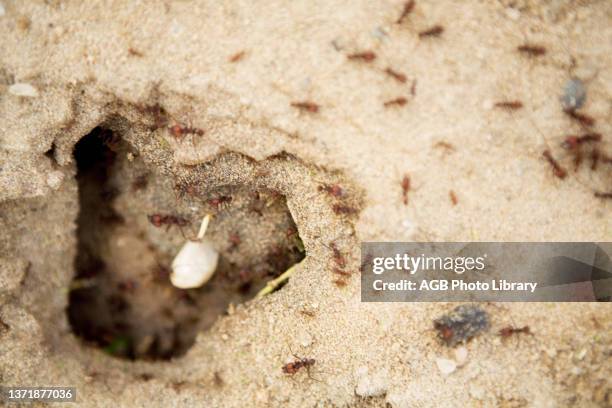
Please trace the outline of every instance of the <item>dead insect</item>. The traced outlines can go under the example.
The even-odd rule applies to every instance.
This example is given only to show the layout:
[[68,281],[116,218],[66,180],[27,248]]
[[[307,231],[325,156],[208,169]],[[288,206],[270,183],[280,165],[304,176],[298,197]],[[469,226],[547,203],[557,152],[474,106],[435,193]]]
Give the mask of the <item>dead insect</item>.
[[303,111],[306,111],[310,113],[318,113],[320,108],[321,107],[317,104],[313,102],[307,101],[302,101],[300,102],[293,102],[292,101],[291,106]]
[[389,67],[385,69],[385,73],[396,80],[401,83],[406,83],[407,79],[406,75],[395,70]]
[[440,25],[436,25],[434,26],[418,33],[418,34],[420,38],[429,37],[439,37],[444,31],[444,27]]
[[542,154],[543,156],[548,162],[551,166],[553,170],[553,174],[557,177],[561,179],[564,179],[567,175],[567,174],[566,170],[562,168],[558,161],[553,158],[549,150],[545,150]]
[[454,191],[452,190],[449,191],[449,196],[453,206],[456,206],[458,203],[458,199]]
[[499,336],[503,337],[504,338],[510,337],[512,335],[522,333],[529,335],[532,335],[529,326],[525,326],[520,328],[518,328],[511,326],[507,326],[499,330]]
[[408,102],[407,98],[403,97],[400,97],[384,102],[383,106],[384,105],[385,107],[398,106],[404,106]]
[[348,55],[347,59],[352,60],[357,60],[365,62],[371,62],[377,58],[375,57],[377,57],[375,53],[371,51],[362,51],[364,52],[359,52]]
[[408,194],[411,188],[411,183],[410,176],[406,174],[403,178],[401,182],[402,196],[404,205],[408,205]]
[[576,110],[570,109],[566,109],[565,108],[564,113],[585,127],[591,127],[595,125],[595,119],[590,116],[589,115],[578,112]]
[[587,133],[581,136],[567,136],[564,141],[561,145],[564,149],[572,150],[578,147],[583,144],[587,143],[591,143],[600,142],[602,139],[602,135],[598,133]]
[[495,107],[507,110],[517,110],[522,108],[524,104],[520,101],[516,100],[514,101],[504,101],[498,102],[494,104]]
[[612,199],[612,192],[595,192],[594,195],[596,198],[607,199]]
[[530,56],[541,56],[545,55],[547,51],[545,47],[540,45],[528,44],[524,44],[517,47],[517,50],[520,52]]
[[318,191],[326,192],[336,198],[340,197],[344,195],[344,191],[340,185],[336,184],[328,185],[330,184],[326,184],[324,185],[318,186]]
[[189,225],[189,220],[180,216],[176,216],[168,214],[153,214],[148,216],[149,222],[156,227],[160,227],[164,225],[168,228],[165,229],[168,230],[170,226],[175,225],[179,227],[184,227]]
[[169,127],[169,131],[175,139],[180,140],[185,136],[190,134],[192,135],[203,136],[205,132],[201,129],[176,124]]
[[230,57],[229,60],[230,63],[235,63],[241,61],[244,57],[246,53],[245,51],[240,51]]
[[233,197],[229,196],[220,196],[218,197],[207,200],[208,204],[217,209],[223,204],[227,203],[231,203]]
[[359,211],[355,208],[347,205],[337,204],[332,205],[332,209],[336,215],[353,215],[357,213]]
[[296,359],[295,361],[285,364],[282,368],[283,373],[293,375],[303,368],[306,368],[307,372],[316,362],[316,360],[311,358],[301,358],[293,354]]
[[413,10],[415,5],[415,1],[413,0],[408,0],[404,5],[402,12],[400,16],[396,22],[396,24],[401,24],[408,15],[412,13]]

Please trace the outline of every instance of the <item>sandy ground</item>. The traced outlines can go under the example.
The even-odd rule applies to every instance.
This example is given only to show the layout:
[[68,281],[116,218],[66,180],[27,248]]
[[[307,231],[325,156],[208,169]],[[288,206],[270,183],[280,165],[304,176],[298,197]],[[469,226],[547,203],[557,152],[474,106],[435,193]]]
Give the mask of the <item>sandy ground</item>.
[[[612,190],[611,169],[602,165],[594,172],[587,162],[574,172],[572,157],[560,145],[565,135],[580,132],[580,126],[561,111],[559,98],[568,79],[576,75],[588,84],[588,97],[582,111],[596,119],[595,130],[605,136],[599,149],[612,155],[612,3],[605,1],[418,1],[412,13],[398,25],[402,1],[171,2],[0,1],[0,385],[75,385],[80,406],[504,406],[604,406],[612,404],[610,352],[612,317],[609,304],[520,304],[482,305],[492,319],[492,330],[467,344],[467,358],[455,372],[443,376],[436,363],[438,358],[457,359],[456,352],[437,341],[431,323],[455,304],[361,304],[358,270],[360,241],[609,241],[612,236],[612,201],[595,198],[594,191]],[[131,146],[142,166],[203,203],[213,190],[231,186],[271,189],[283,195],[307,254],[286,286],[270,296],[231,307],[208,331],[201,332],[186,355],[169,361],[126,360],[114,358],[74,336],[66,314],[78,247],[77,230],[79,196],[73,150],[76,142],[98,125],[114,130]],[[137,203],[130,210],[153,244],[170,252],[178,243],[151,230]],[[280,367],[294,359],[292,354],[317,360],[310,372],[285,375]],[[335,283],[333,242],[355,274]],[[530,327],[534,335],[501,340],[496,331],[509,324]],[[570,174],[561,181],[541,155],[548,148]],[[527,56],[516,50],[526,42],[547,48],[544,56]],[[184,204],[181,194],[159,192],[159,205]],[[174,124],[203,131],[176,139],[171,131]],[[338,198],[318,187],[338,182],[348,193]],[[513,111],[495,108],[495,102],[520,100],[524,108]],[[408,173],[413,184],[406,205],[402,199],[401,179]],[[440,24],[445,29],[440,36],[419,37],[418,33]],[[248,250],[263,255],[265,242],[248,239]],[[347,57],[367,50],[377,55],[371,62]],[[29,83],[28,96],[16,95],[15,83]],[[406,76],[405,82],[384,72],[389,68]],[[297,102],[313,102],[310,109],[291,106]],[[404,97],[406,103],[384,104]]]

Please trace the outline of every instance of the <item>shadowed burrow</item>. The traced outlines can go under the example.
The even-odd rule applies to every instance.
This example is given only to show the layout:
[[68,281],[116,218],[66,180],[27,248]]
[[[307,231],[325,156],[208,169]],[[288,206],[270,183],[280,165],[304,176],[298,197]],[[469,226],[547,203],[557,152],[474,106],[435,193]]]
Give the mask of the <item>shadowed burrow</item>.
[[[78,142],[74,151],[78,171],[77,176],[80,206],[78,218],[78,254],[75,261],[75,275],[70,288],[68,315],[73,331],[86,342],[99,347],[112,355],[132,359],[167,359],[183,355],[193,344],[197,333],[210,327],[218,317],[225,313],[230,303],[237,304],[250,299],[269,281],[306,257],[304,247],[284,195],[263,182],[224,184],[196,182],[187,185],[170,176],[159,173],[141,157],[137,149],[111,130],[98,127]],[[175,288],[169,280],[172,260],[186,240],[193,239],[205,214],[213,215],[206,235],[220,255],[218,266],[212,278],[200,288],[186,290]]]

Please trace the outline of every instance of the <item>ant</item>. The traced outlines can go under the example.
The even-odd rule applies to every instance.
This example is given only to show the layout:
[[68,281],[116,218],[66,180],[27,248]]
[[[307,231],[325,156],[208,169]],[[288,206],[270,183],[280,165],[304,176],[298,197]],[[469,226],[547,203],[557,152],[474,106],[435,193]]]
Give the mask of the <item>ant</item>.
[[208,204],[214,207],[216,208],[214,209],[219,209],[220,206],[225,203],[231,203],[233,197],[229,196],[221,196],[219,197],[214,198],[207,200]]
[[244,57],[246,53],[245,51],[240,51],[230,57],[229,60],[230,63],[235,63],[241,61]]
[[382,104],[386,107],[397,106],[404,106],[408,102],[406,98],[404,97],[398,97],[398,98],[384,102],[384,104]]
[[402,193],[403,201],[404,205],[408,205],[408,193],[411,189],[411,185],[410,176],[405,174],[401,182]]
[[518,334],[523,333],[528,335],[532,335],[533,334],[530,330],[530,326],[525,326],[520,328],[511,326],[507,326],[501,329],[500,329],[498,334],[503,338],[507,338],[515,334]]
[[336,266],[333,270],[334,273],[344,277],[348,277],[352,275],[352,273],[350,272],[348,272],[337,267]]
[[598,142],[602,141],[602,135],[598,133],[587,133],[581,136],[568,136],[565,140],[561,145],[564,149],[572,150],[576,148],[585,143]]
[[567,115],[571,118],[575,120],[585,127],[591,127],[595,125],[595,119],[588,115],[578,112],[574,109],[565,109],[564,112]]
[[401,24],[408,15],[412,13],[413,10],[415,5],[415,1],[413,0],[408,0],[404,5],[403,11],[402,12],[400,16],[396,22],[396,24]]
[[597,198],[606,199],[612,199],[612,192],[594,192],[594,196]]
[[332,282],[338,287],[343,287],[347,286],[347,281],[343,279],[336,279]]
[[320,108],[321,107],[317,104],[313,102],[309,101],[303,101],[301,102],[292,102],[291,105],[292,106],[300,110],[305,111],[312,113],[318,113]]
[[498,102],[494,104],[495,107],[507,110],[517,110],[522,108],[524,104],[520,101],[516,100],[514,101],[504,101]]
[[308,376],[312,379],[310,375],[310,369],[316,362],[316,360],[311,358],[302,358],[292,353],[296,360],[292,362],[285,364],[282,368],[283,373],[293,375],[303,368],[307,369]]
[[358,211],[356,208],[345,205],[338,204],[334,204],[332,207],[332,211],[333,210],[335,214],[340,215],[342,214],[347,215],[352,215],[357,213]]
[[205,132],[201,129],[176,124],[168,128],[170,132],[175,139],[180,140],[185,136],[189,134],[200,136],[203,136]]
[[544,46],[531,44],[524,44],[517,47],[517,50],[522,53],[526,54],[526,55],[535,57],[536,56],[542,56],[546,54],[547,50]]
[[553,169],[553,174],[557,177],[561,179],[564,179],[567,175],[567,174],[566,170],[562,168],[558,161],[553,158],[549,150],[545,150],[542,154],[543,156],[549,163]]
[[156,227],[160,227],[166,224],[166,232],[172,225],[176,225],[180,228],[189,225],[189,220],[180,216],[176,216],[167,214],[166,215],[162,214],[153,214],[148,216],[149,222]]
[[333,243],[330,243],[328,247],[332,250],[333,254],[333,259],[335,263],[339,268],[343,268],[346,267],[346,259],[342,253],[341,253],[336,244],[332,242]]
[[418,33],[418,34],[420,38],[429,37],[439,37],[444,31],[444,27],[440,25],[436,25],[434,26]]
[[242,242],[241,239],[240,235],[237,233],[231,233],[228,238],[228,240],[230,244],[230,250],[232,250],[238,247],[241,243]]
[[454,191],[452,190],[449,191],[449,196],[451,201],[454,207],[455,206],[458,204],[458,199]]
[[406,83],[407,79],[406,75],[400,72],[396,71],[389,67],[385,69],[385,73],[401,83]]
[[344,191],[340,185],[336,184],[328,185],[330,184],[324,184],[326,185],[318,186],[318,191],[323,191],[327,193],[336,198],[341,197],[344,195]]
[[375,53],[371,51],[365,51],[363,52],[359,52],[348,55],[347,59],[352,60],[359,60],[365,62],[371,62],[377,58],[375,57],[377,57]]

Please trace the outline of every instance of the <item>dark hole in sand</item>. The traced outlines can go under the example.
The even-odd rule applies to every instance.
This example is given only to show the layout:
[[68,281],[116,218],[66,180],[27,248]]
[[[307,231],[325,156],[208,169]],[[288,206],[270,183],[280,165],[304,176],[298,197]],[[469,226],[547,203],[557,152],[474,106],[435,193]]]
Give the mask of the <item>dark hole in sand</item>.
[[[237,304],[250,299],[270,280],[304,258],[303,248],[295,225],[282,195],[265,189],[253,189],[248,186],[222,186],[197,197],[178,194],[173,181],[154,172],[125,141],[109,130],[97,127],[75,146],[80,206],[78,221],[78,253],[75,263],[76,273],[70,289],[68,315],[73,331],[87,343],[96,345],[112,355],[130,359],[168,359],[182,355],[193,345],[197,333],[208,329],[219,316],[225,313],[230,303]],[[220,252],[219,265],[213,278],[200,289],[181,290],[172,286],[169,277],[172,259],[187,237],[194,237],[202,217],[207,213],[215,215],[206,235]],[[178,215],[188,220],[187,227],[174,226],[157,228],[150,223],[147,216],[155,213]]]

